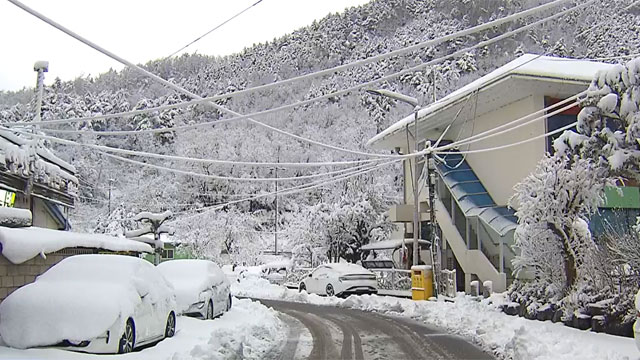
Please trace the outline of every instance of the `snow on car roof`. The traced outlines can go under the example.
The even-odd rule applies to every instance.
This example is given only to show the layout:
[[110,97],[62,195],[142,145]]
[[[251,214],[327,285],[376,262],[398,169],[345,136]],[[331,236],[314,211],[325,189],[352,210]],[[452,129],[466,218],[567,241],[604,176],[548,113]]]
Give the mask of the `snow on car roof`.
[[328,264],[323,265],[327,267],[328,267],[338,272],[343,273],[369,273],[370,271],[366,269],[359,265],[351,263],[330,263]]
[[93,283],[127,283],[143,266],[150,267],[154,267],[151,263],[133,256],[105,254],[83,254],[68,257],[59,262],[37,278],[38,282],[43,281],[47,282],[66,281],[81,282],[85,281]]
[[2,246],[1,254],[14,264],[20,264],[31,259],[39,254],[46,254],[58,251],[62,249],[74,247],[97,248],[114,251],[153,252],[153,249],[147,244],[119,237],[100,234],[95,234],[79,233],[34,227],[16,228],[0,227],[0,243]]

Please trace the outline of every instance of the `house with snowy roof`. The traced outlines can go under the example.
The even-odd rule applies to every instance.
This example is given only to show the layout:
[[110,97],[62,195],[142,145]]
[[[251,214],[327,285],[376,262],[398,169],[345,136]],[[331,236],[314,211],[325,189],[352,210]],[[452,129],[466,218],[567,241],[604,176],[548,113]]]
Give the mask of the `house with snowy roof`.
[[[512,209],[507,206],[514,192],[513,187],[533,171],[546,152],[553,152],[552,142],[561,132],[549,137],[543,134],[569,126],[576,120],[579,109],[569,101],[561,106],[546,111],[561,110],[545,119],[529,122],[522,126],[514,127],[508,132],[454,148],[436,160],[436,193],[435,210],[437,223],[443,246],[441,262],[444,268],[457,270],[457,286],[468,291],[471,280],[491,280],[495,291],[504,291],[512,280],[511,261],[516,254],[512,248],[517,220]],[[432,144],[443,135],[443,145],[500,127],[514,120],[539,112],[534,118],[546,113],[545,109],[585,90],[597,72],[610,70],[614,65],[590,61],[525,54],[418,111],[417,137],[420,146],[430,140]],[[414,150],[414,114],[399,121],[369,140],[368,145],[377,149],[397,150],[406,155]],[[618,220],[633,223],[640,207],[640,194],[637,186],[625,186],[618,192],[613,189],[607,193],[607,202],[601,209],[600,219],[616,216]],[[411,176],[412,160],[405,160],[403,168],[405,204],[396,205],[390,212],[391,220],[400,224],[400,234],[391,235],[400,238],[413,236],[412,212],[407,210],[414,204]],[[419,199],[423,234],[428,228],[428,191],[423,180]],[[597,233],[602,222],[596,220],[591,225]],[[419,174],[424,166],[424,159],[418,159]],[[494,150],[478,152],[472,150],[490,149]]]
[[56,156],[39,141],[27,139],[5,130],[0,130],[0,206],[21,208],[30,210],[32,214],[32,221],[34,226],[57,229],[69,229],[66,213],[74,204],[74,198],[78,183],[74,166]]

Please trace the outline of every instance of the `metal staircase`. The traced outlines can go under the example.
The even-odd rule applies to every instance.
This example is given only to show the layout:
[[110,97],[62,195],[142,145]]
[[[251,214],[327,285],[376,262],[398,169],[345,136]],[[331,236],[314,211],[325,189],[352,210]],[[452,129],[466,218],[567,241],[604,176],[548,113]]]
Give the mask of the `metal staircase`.
[[435,203],[436,207],[436,217],[443,235],[463,270],[467,274],[476,274],[482,281],[492,280],[496,291],[506,290],[507,278],[511,278],[511,272],[508,265],[515,254],[511,247],[513,240],[513,231],[517,224],[517,220],[512,209],[496,204],[480,180],[461,154],[453,152],[444,156],[444,162],[440,162],[436,167],[436,171],[439,177],[438,199]]

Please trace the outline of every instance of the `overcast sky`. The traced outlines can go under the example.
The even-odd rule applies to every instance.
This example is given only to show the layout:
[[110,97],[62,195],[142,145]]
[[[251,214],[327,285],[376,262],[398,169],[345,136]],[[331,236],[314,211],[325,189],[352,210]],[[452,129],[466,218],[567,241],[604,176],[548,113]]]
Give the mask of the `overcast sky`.
[[[179,1],[125,0],[96,1],[92,0],[22,0],[23,3],[86,38],[124,58],[135,63],[142,63],[167,56],[252,4],[258,0],[183,0]],[[0,1],[0,86],[0,90],[14,90],[35,86],[36,77],[33,67],[34,61],[49,60],[49,71],[46,75],[45,83],[50,84],[57,76],[64,80],[70,80],[79,76],[96,75],[112,68],[120,70],[123,66],[46,24],[7,1]],[[253,44],[268,41],[311,23],[315,19],[319,19],[330,13],[341,12],[347,7],[364,4],[370,0],[263,0],[259,4],[183,51],[212,55],[224,55],[240,51]]]

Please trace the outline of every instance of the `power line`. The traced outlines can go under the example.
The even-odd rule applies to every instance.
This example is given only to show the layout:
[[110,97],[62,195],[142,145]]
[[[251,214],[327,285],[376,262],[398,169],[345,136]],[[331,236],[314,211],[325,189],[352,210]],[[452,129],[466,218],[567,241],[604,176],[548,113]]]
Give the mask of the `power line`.
[[258,4],[264,0],[258,0],[258,1],[241,11],[230,18],[221,23],[189,43],[167,56],[167,58],[170,58],[179,52],[185,49],[196,42],[200,40],[204,37],[211,33],[242,14]]
[[[554,135],[558,133],[576,126],[577,121],[570,124],[550,132],[544,133],[540,135],[527,139],[513,143],[498,146],[489,148],[469,150],[459,151],[455,153],[467,154],[480,153],[498,150],[516,146],[523,144],[543,138]],[[440,154],[448,154],[448,152],[436,150],[435,149],[435,153]]]
[[[200,96],[187,90],[148,71],[113,53],[86,39],[39,13],[16,0],[7,0],[43,21],[100,52],[154,80],[178,92],[198,100],[204,100]],[[290,133],[250,118],[246,119],[257,125],[271,130],[277,133],[305,142],[329,149],[357,155],[384,157],[386,156],[351,150],[327,144]],[[207,102],[212,106],[220,111],[227,112],[235,116],[241,116],[241,114],[212,102]],[[558,1],[567,1],[565,0],[555,0]]]
[[372,166],[367,164],[325,173],[306,175],[295,177],[261,178],[251,177],[231,177],[205,174],[171,168],[138,161],[110,154],[103,152],[102,154],[108,157],[119,161],[141,166],[153,168],[159,170],[170,172],[183,175],[210,179],[231,181],[248,182],[269,182],[267,183],[275,182],[296,181],[344,173],[350,171],[363,169],[363,168]]
[[100,145],[79,143],[74,141],[35,133],[31,133],[13,128],[6,128],[0,125],[0,129],[16,132],[23,135],[47,140],[65,145],[83,147],[105,152],[147,157],[159,159],[200,163],[205,164],[236,165],[262,167],[275,167],[275,166],[296,168],[309,167],[332,166],[355,165],[353,164],[373,163],[385,160],[386,159],[374,159],[351,161],[325,162],[302,163],[294,163],[252,162],[206,159],[177,156],[130,150]]
[[[289,195],[305,191],[324,186],[355,177],[363,175],[395,162],[397,162],[401,160],[388,160],[385,162],[368,169],[350,173],[335,177],[329,180],[319,181],[312,183],[306,184],[285,189],[278,192],[277,195]],[[219,210],[227,206],[241,202],[255,200],[264,197],[275,195],[277,194],[274,192],[270,192],[251,197],[237,200],[210,207],[204,208],[205,210],[199,213],[183,218],[174,220],[171,223],[182,221],[205,214],[211,211]],[[173,214],[180,214],[179,212]],[[181,213],[186,213],[186,211]]]
[[[543,113],[553,108],[557,108],[562,103],[557,103],[553,105],[520,118],[484,132],[456,142],[437,148],[439,150],[448,150],[457,147],[467,145],[488,139],[489,138],[509,132],[538,121],[546,119],[552,116],[565,111],[579,104],[577,102],[573,102],[568,105],[525,122],[521,123],[522,121],[527,119],[540,113]],[[563,100],[562,104],[568,102],[580,95],[585,93],[586,91]],[[512,125],[517,124],[519,125],[512,126]]]
[[[395,77],[407,73],[412,72],[418,69],[432,64],[438,62],[442,59],[449,58],[476,48],[485,46],[502,39],[513,35],[545,22],[563,15],[570,12],[586,6],[594,2],[596,0],[590,0],[581,5],[575,6],[553,15],[522,27],[485,41],[483,41],[475,45],[458,51],[448,55],[440,59],[436,59],[431,61],[409,69],[407,69],[392,75]],[[359,154],[364,154],[368,156],[375,156],[387,158],[410,158],[423,155],[431,150],[427,149],[421,152],[403,155],[392,155],[372,154],[360,152],[356,152]],[[380,81],[386,80],[387,76],[380,79],[356,86],[359,88],[371,85]],[[157,154],[146,153],[145,156],[158,157],[160,156]],[[114,152],[113,148],[103,147],[105,148],[101,150]],[[46,137],[53,141],[62,141],[64,140],[50,137]],[[155,78],[158,76],[148,73]],[[191,159],[193,161],[197,161],[199,160]],[[251,165],[255,167],[260,165]],[[333,92],[333,96],[337,95]],[[35,136],[42,136],[40,135],[34,135]],[[8,0],[13,2],[14,0]],[[123,150],[118,150],[122,152]]]
[[[200,103],[228,98],[257,91],[270,89],[274,87],[279,87],[295,81],[306,80],[310,78],[331,74],[354,67],[363,65],[416,50],[428,46],[434,46],[453,39],[485,30],[495,26],[537,13],[569,0],[557,0],[549,3],[486,23],[418,44],[350,63],[272,83],[236,91],[231,93],[193,100],[188,102],[126,112],[71,119],[59,119],[38,122],[41,124],[53,124],[61,122],[82,121],[102,119],[140,114],[151,111],[156,111],[194,105]],[[113,54],[106,54],[105,50],[73,33],[40,14],[28,8],[15,0],[8,0],[17,6],[73,37],[99,51],[119,61],[125,59],[115,58]],[[566,10],[556,15],[562,15],[592,2],[588,2]],[[13,122],[6,125],[34,124],[37,122]],[[547,21],[558,16],[552,16],[544,19]],[[325,97],[338,96],[335,92]],[[384,77],[377,81],[383,81],[389,78]],[[483,43],[479,46],[485,46],[491,43]],[[467,51],[474,47],[462,50]],[[440,59],[447,59],[447,56]],[[432,63],[422,65],[427,66]],[[237,117],[244,118],[249,116]]]

